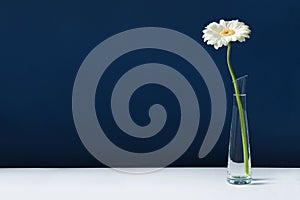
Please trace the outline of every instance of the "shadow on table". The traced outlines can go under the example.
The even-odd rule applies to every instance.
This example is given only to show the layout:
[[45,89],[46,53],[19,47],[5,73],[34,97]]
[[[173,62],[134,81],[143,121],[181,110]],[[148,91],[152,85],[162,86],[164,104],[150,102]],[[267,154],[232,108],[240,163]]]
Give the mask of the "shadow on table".
[[252,181],[251,185],[266,185],[273,184],[271,181],[274,179],[266,178],[253,178]]

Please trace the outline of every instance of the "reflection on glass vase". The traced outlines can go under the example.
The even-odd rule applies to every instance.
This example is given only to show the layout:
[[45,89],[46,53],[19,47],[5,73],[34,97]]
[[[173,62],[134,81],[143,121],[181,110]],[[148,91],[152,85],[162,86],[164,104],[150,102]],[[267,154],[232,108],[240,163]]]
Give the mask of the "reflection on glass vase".
[[[230,131],[230,135],[228,156],[227,177],[227,181],[231,184],[243,185],[244,184],[250,184],[252,180],[251,173],[251,158],[249,140],[249,136],[247,116],[246,107],[246,85],[247,75],[236,79],[237,86],[240,94],[239,97],[240,101],[240,110],[238,104],[238,100],[236,94],[233,95],[233,101],[232,118]],[[242,115],[239,114],[242,112]]]

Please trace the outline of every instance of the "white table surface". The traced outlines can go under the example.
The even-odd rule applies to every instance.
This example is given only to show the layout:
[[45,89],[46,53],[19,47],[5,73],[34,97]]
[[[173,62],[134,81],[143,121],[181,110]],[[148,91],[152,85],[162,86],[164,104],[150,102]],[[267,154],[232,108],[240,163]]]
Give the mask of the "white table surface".
[[190,200],[194,199],[201,200],[227,199],[234,200],[262,199],[285,200],[300,199],[300,168],[253,168],[253,175],[254,180],[251,185],[243,186],[236,186],[230,185],[225,181],[226,177],[226,168],[166,168],[153,173],[138,175],[122,173],[107,168],[105,169],[0,169],[0,200],[7,200],[13,199],[20,200],[48,200],[67,199],[73,200],[82,199],[86,200],[97,199],[137,199],[142,200],[146,199],[157,200],[174,200],[178,199]]

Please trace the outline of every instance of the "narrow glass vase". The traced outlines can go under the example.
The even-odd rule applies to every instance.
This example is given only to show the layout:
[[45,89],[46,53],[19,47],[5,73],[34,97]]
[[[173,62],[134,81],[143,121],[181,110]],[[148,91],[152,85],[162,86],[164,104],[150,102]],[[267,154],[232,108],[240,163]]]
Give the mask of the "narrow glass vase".
[[[239,94],[242,108],[244,123],[241,123],[239,110],[238,107],[238,103],[236,98],[236,94],[233,94],[233,101],[232,118],[230,131],[230,135],[228,156],[227,177],[227,181],[231,184],[242,185],[246,184],[250,184],[252,180],[251,171],[251,160],[249,139],[248,122],[247,118],[246,105],[246,85],[247,75],[236,79],[236,81],[240,95]],[[241,124],[244,124],[245,128],[244,136],[242,133]],[[246,160],[243,158],[246,157]]]

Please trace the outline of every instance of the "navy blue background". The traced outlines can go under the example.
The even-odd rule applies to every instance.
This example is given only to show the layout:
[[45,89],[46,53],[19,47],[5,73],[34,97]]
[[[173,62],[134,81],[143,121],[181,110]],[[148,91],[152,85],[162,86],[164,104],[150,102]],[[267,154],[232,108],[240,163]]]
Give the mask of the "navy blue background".
[[[299,65],[300,2],[296,0],[274,1],[270,0],[254,1],[176,1],[141,0],[123,1],[95,1],[77,0],[30,1],[1,2],[0,11],[0,167],[28,167],[32,166],[43,167],[77,167],[104,166],[89,154],[82,144],[77,134],[73,121],[71,106],[72,100],[72,89],[76,74],[83,60],[94,47],[110,36],[129,29],[148,26],[164,27],[176,30],[188,35],[201,44],[209,53],[219,68],[225,83],[227,94],[232,94],[232,87],[226,64],[226,47],[217,51],[211,46],[205,45],[201,39],[203,27],[213,21],[217,21],[221,18],[230,19],[239,19],[247,23],[252,29],[251,38],[243,44],[237,43],[233,45],[232,62],[238,76],[248,74],[248,110],[253,166],[300,166],[300,149],[299,116],[300,112]],[[165,88],[157,85],[145,86],[135,93],[130,106],[133,118],[139,125],[147,124],[146,112],[150,105],[158,102],[166,106],[169,118],[164,131],[169,134],[160,134],[151,141],[132,141],[128,139],[115,128],[108,112],[104,112],[108,101],[107,97],[98,95],[102,92],[109,94],[109,89],[115,80],[134,65],[154,61],[170,65],[180,71],[191,82],[200,100],[201,116],[200,128],[194,143],[182,157],[172,164],[172,166],[226,166],[231,106],[231,95],[228,95],[228,104],[229,110],[223,132],[213,151],[206,158],[199,160],[197,155],[209,122],[210,110],[207,90],[201,77],[196,76],[191,66],[174,55],[164,52],[150,51],[138,51],[124,56],[114,62],[112,67],[102,79],[107,85],[106,89],[98,88],[96,97],[98,117],[108,119],[101,122],[104,127],[115,130],[116,135],[111,135],[110,139],[123,148],[138,152],[153,150],[172,139],[172,134],[178,127],[178,103],[172,93]]]

